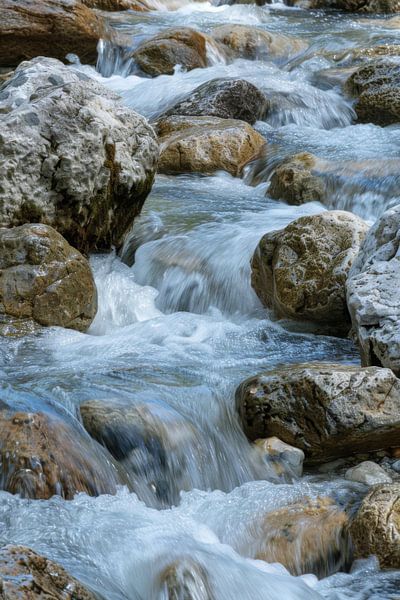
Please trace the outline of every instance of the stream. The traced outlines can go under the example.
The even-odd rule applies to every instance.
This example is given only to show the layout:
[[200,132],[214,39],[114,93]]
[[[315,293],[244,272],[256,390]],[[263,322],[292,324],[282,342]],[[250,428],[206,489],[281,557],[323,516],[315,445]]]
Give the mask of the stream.
[[[164,469],[161,497],[150,485],[151,476],[133,468],[137,495],[122,487],[115,496],[89,497],[82,493],[69,503],[56,496],[47,501],[33,501],[0,492],[0,542],[27,545],[59,562],[104,600],[168,600],[159,576],[174,559],[193,559],[207,572],[214,600],[391,600],[400,599],[400,571],[380,571],[374,558],[355,562],[349,573],[339,573],[319,580],[313,574],[292,578],[283,566],[254,559],[253,539],[267,513],[303,497],[331,496],[344,505],[358,502],[366,488],[326,472],[308,472],[296,482],[280,482],[244,436],[235,409],[235,388],[245,378],[282,364],[317,361],[359,364],[359,352],[350,340],[298,332],[291,324],[277,320],[262,307],[250,284],[250,259],[263,233],[282,228],[300,216],[318,213],[328,208],[350,210],[371,223],[387,208],[400,203],[399,182],[400,126],[354,125],[354,111],[331,72],[345,63],[351,49],[400,42],[400,32],[391,25],[390,18],[303,10],[278,4],[217,6],[192,2],[172,11],[118,13],[111,18],[111,26],[132,38],[132,47],[168,27],[188,26],[208,33],[217,25],[239,23],[298,37],[309,46],[298,55],[275,61],[237,59],[227,65],[221,57],[213,55],[211,67],[184,72],[177,66],[174,74],[148,78],[137,73],[134,63],[107,42],[100,43],[97,69],[77,63],[73,65],[122,95],[124,103],[152,120],[169,106],[202,83],[218,77],[243,77],[277,100],[267,119],[254,126],[266,139],[271,152],[248,168],[243,180],[224,173],[209,175],[158,176],[135,227],[141,240],[131,267],[114,253],[90,257],[99,296],[99,311],[87,334],[55,327],[21,338],[5,338],[0,347],[1,398],[23,410],[53,410],[80,428],[79,405],[86,400],[116,400],[130,405],[145,406],[171,429],[171,451]],[[315,202],[293,207],[268,198],[268,178],[274,164],[288,155],[306,150],[334,164],[329,176],[329,207]]]

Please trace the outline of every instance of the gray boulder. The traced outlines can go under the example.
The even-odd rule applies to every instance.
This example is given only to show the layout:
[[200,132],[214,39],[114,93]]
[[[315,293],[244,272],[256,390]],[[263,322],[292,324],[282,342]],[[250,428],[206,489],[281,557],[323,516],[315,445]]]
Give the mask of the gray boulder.
[[400,376],[400,205],[385,212],[370,230],[363,243],[359,254],[350,270],[347,282],[347,301],[352,321],[354,332],[358,340],[363,365],[380,365],[391,368],[396,374]]
[[59,60],[41,58],[20,64],[12,76],[0,89],[0,226],[7,227],[17,226],[27,222],[42,222],[53,226],[74,246],[84,252],[120,245],[151,188],[158,159],[158,146],[154,132],[144,117],[123,106],[116,95],[88,77],[65,66]]

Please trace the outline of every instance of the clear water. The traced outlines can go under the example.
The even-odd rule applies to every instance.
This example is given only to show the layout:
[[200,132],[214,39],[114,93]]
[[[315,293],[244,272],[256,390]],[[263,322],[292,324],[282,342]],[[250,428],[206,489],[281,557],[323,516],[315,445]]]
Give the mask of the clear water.
[[[268,141],[268,154],[256,172],[261,173],[258,185],[250,185],[252,174],[242,181],[221,173],[211,177],[189,176],[158,176],[141,218],[150,224],[130,268],[113,253],[91,258],[99,293],[99,313],[87,334],[55,328],[24,338],[3,340],[0,349],[1,398],[29,411],[51,407],[77,425],[80,404],[87,399],[112,400],[149,407],[163,421],[177,423],[188,436],[175,440],[176,429],[171,428],[171,454],[166,469],[167,499],[160,503],[146,479],[136,482],[137,495],[122,488],[117,496],[92,498],[82,495],[67,503],[56,497],[48,501],[31,501],[0,493],[0,542],[24,543],[59,561],[106,600],[167,598],[159,576],[174,559],[195,559],[207,572],[215,600],[295,600],[325,598],[332,600],[386,600],[398,598],[400,572],[381,573],[373,559],[357,563],[350,574],[341,573],[319,581],[313,576],[291,577],[282,566],[254,560],[253,537],[266,513],[304,496],[332,495],[344,505],[359,498],[363,488],[339,479],[306,477],[296,483],[282,483],[243,437],[235,412],[234,391],[241,379],[280,364],[309,360],[359,363],[358,353],[350,341],[297,332],[262,308],[250,285],[250,259],[262,233],[281,228],[300,215],[319,213],[327,207],[314,203],[294,208],[268,198],[268,176],[271,164],[294,152],[309,151],[330,163],[330,207],[351,210],[372,222],[388,206],[399,201],[400,128],[353,124],[353,108],[338,87],[322,84],[319,74],[342,64],[336,57],[355,47],[400,42],[400,35],[391,18],[371,18],[288,9],[279,4],[263,7],[244,5],[214,7],[208,3],[185,3],[178,10],[113,16],[113,26],[132,38],[132,46],[169,26],[191,26],[207,32],[223,23],[241,23],[300,37],[308,43],[308,49],[284,63],[238,60],[226,65],[217,55],[209,68],[150,79],[137,75],[134,65],[106,44],[100,47],[98,73],[86,66],[78,66],[121,94],[125,103],[152,119],[177,99],[201,83],[218,76],[244,77],[276,98],[276,108],[265,122],[255,125]],[[151,236],[152,222],[158,234]]]

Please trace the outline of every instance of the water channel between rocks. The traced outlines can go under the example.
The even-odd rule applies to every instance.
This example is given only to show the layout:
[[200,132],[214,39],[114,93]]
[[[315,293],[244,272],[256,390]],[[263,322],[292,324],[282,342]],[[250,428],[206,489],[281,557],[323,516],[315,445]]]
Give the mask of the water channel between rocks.
[[[273,161],[296,152],[308,151],[343,165],[350,161],[387,161],[400,157],[400,128],[353,124],[353,106],[336,87],[324,84],[323,72],[336,66],[332,54],[349,48],[400,42],[400,33],[384,18],[318,13],[275,5],[260,7],[253,5],[216,6],[192,3],[172,12],[120,13],[113,26],[138,42],[170,26],[190,26],[208,33],[215,25],[238,23],[299,37],[310,47],[295,59],[279,63],[238,59],[227,65],[217,56],[211,67],[149,79],[133,73],[130,62],[123,62],[103,46],[97,72],[85,65],[77,66],[123,96],[124,103],[151,119],[201,83],[220,76],[241,77],[284,99],[265,121],[254,126],[267,139],[272,150],[261,171],[258,185],[249,185],[252,175],[242,180],[223,173],[207,177],[158,175],[141,217],[161,231],[159,238],[140,245],[131,268],[114,254],[91,256],[99,297],[99,312],[87,334],[54,327],[36,335],[3,341],[0,347],[2,398],[25,410],[48,407],[78,424],[79,404],[88,399],[116,399],[129,405],[144,406],[180,430],[163,484],[165,503],[153,494],[146,481],[136,481],[140,498],[122,488],[117,495],[94,498],[81,494],[68,503],[56,497],[46,501],[29,501],[1,492],[0,541],[27,545],[54,558],[106,600],[162,599],[164,593],[158,583],[161,572],[175,559],[190,557],[207,570],[216,600],[295,600],[325,598],[332,600],[386,600],[400,598],[400,572],[380,572],[373,560],[358,562],[351,573],[340,573],[318,581],[315,576],[292,577],[278,564],[271,565],[252,558],[253,535],[267,513],[303,496],[332,496],[340,502],[357,501],[361,486],[326,474],[308,475],[293,484],[276,484],[242,433],[235,411],[234,392],[240,381],[265,369],[288,363],[319,361],[359,364],[358,352],[350,340],[298,333],[267,313],[250,286],[250,259],[263,233],[284,227],[295,218],[327,209],[317,202],[295,208],[266,197],[266,176]],[[331,193],[331,208],[350,210],[372,223],[387,207],[400,203],[399,175],[384,176],[373,186],[362,168],[337,194]]]

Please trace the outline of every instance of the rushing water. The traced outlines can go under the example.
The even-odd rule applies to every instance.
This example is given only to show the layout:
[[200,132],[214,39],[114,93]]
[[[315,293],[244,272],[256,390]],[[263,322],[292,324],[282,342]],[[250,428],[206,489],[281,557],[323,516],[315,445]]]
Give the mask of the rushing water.
[[[122,260],[114,254],[91,257],[99,295],[99,312],[87,334],[55,328],[28,337],[3,341],[0,350],[3,399],[28,410],[50,407],[76,423],[82,401],[115,399],[128,405],[147,406],[157,418],[169,424],[171,448],[164,470],[164,497],[157,496],[143,473],[136,476],[136,495],[122,488],[117,496],[88,497],[82,494],[69,503],[55,497],[48,501],[31,501],[0,493],[0,541],[26,544],[59,561],[106,600],[167,598],[159,576],[175,559],[193,559],[206,570],[215,600],[310,600],[323,597],[332,600],[386,600],[399,598],[400,573],[381,573],[373,559],[358,562],[350,573],[341,573],[318,581],[315,576],[291,577],[282,566],[253,559],[252,536],[267,513],[303,496],[334,496],[344,504],[356,500],[363,488],[340,479],[309,476],[296,483],[281,483],[245,439],[235,415],[234,392],[239,381],[264,369],[301,360],[358,363],[358,354],[351,341],[296,332],[290,324],[276,320],[261,306],[250,285],[250,258],[262,234],[282,227],[301,215],[318,213],[326,208],[316,202],[295,208],[269,199],[267,189],[271,167],[289,154],[307,150],[328,162],[329,208],[345,208],[373,221],[386,207],[399,202],[400,128],[352,124],[353,110],[330,72],[345,64],[351,48],[400,42],[400,35],[387,18],[371,18],[286,8],[279,4],[261,7],[250,5],[214,6],[208,3],[190,3],[174,11],[161,10],[148,13],[122,13],[113,18],[113,27],[132,39],[132,46],[169,26],[192,26],[208,33],[216,24],[237,23],[257,26],[269,31],[298,36],[309,45],[300,55],[276,62],[236,60],[227,65],[219,55],[210,56],[211,66],[186,73],[177,68],[175,74],[152,79],[139,76],[132,61],[110,44],[101,43],[97,73],[86,65],[78,66],[121,94],[125,103],[152,119],[178,98],[205,81],[221,76],[244,77],[276,99],[268,119],[255,125],[269,143],[267,157],[250,169],[244,181],[225,174],[210,176],[158,176],[135,230],[136,247],[126,244]],[[175,441],[175,425],[184,434]]]

